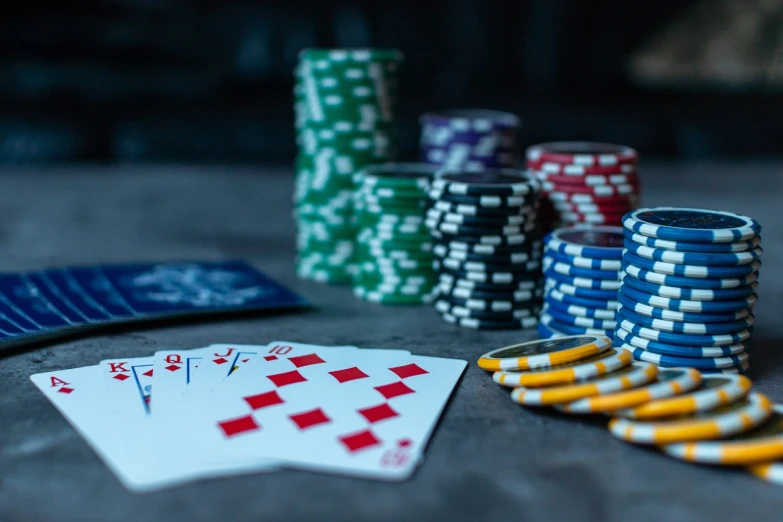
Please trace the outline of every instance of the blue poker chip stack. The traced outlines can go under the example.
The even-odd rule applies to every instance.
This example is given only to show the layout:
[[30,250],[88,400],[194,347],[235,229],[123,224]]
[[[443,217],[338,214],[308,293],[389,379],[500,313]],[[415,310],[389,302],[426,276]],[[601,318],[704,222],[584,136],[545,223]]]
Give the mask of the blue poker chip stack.
[[749,363],[745,347],[753,332],[758,272],[761,263],[760,224],[751,218],[729,212],[687,208],[658,207],[641,209],[626,214],[623,219],[623,283],[620,288],[615,344],[631,351],[636,359],[651,362],[665,367],[678,366],[690,367],[709,372],[737,373],[747,370]]
[[538,329],[540,336],[544,338],[584,334],[600,334],[612,337],[615,328],[618,303],[617,294],[621,284],[621,267],[623,234],[622,227],[578,225],[555,230],[546,236],[543,264],[545,279],[544,306],[540,314]]
[[421,139],[421,161],[450,170],[476,171],[517,166],[517,135],[520,124],[519,118],[511,113],[487,110],[462,109],[423,114],[419,120],[422,128]]
[[468,328],[502,330],[529,328],[536,325],[540,303],[541,243],[536,221],[538,182],[522,170],[500,169],[477,172],[443,172],[433,181],[429,193],[431,203],[425,222],[433,238],[434,267],[436,271],[435,308],[446,321]]

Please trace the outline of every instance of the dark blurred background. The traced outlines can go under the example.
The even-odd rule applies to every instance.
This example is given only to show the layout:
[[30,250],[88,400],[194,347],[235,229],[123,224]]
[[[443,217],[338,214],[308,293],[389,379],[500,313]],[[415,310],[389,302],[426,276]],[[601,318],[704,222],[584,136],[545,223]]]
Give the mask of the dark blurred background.
[[767,157],[781,154],[783,131],[783,3],[778,0],[534,1],[455,0],[236,2],[149,0],[75,0],[68,2],[29,1],[4,3],[0,24],[0,163],[135,162],[289,162],[293,156],[292,71],[299,49],[310,46],[384,46],[400,48],[405,54],[401,123],[404,156],[415,156],[418,137],[417,116],[425,110],[456,107],[481,107],[513,111],[523,117],[523,145],[555,139],[585,139],[619,142],[637,147],[645,158],[708,158]]

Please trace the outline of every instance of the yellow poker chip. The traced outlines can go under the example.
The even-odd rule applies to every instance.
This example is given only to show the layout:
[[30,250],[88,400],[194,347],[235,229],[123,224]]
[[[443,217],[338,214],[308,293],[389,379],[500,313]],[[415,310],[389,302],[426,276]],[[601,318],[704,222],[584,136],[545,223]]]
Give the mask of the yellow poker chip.
[[510,371],[498,371],[493,374],[493,380],[499,384],[510,387],[523,386],[533,388],[570,383],[602,375],[629,365],[633,359],[631,352],[620,349],[611,348],[594,356],[558,366],[548,367],[532,370],[516,372]]
[[536,389],[517,387],[511,393],[512,400],[524,405],[534,406],[558,404],[570,402],[586,397],[611,393],[643,385],[654,380],[658,372],[658,368],[650,363],[636,362],[631,365],[595,378],[567,385]]
[[659,371],[655,382],[636,388],[616,393],[588,397],[569,403],[556,406],[560,410],[569,413],[607,413],[616,410],[636,406],[657,399],[677,395],[691,390],[697,387],[701,381],[701,373],[697,370],[690,368],[666,368]]
[[618,438],[630,442],[641,444],[668,444],[706,440],[728,437],[751,430],[769,418],[773,410],[771,401],[765,396],[757,393],[752,393],[746,398],[712,411],[677,417],[667,421],[648,422],[617,418],[612,419],[609,424],[609,431]]
[[589,357],[608,350],[611,346],[611,340],[603,335],[582,334],[581,335],[540,340],[511,345],[491,351],[481,356],[478,361],[478,365],[483,369],[492,371],[503,370],[524,370],[550,367],[568,363]]
[[768,462],[774,460],[783,458],[783,407],[775,404],[772,416],[765,422],[756,428],[724,440],[715,441],[691,442],[665,445],[661,449],[670,456],[693,462],[723,465],[749,465]]
[[691,414],[713,410],[721,406],[735,402],[747,396],[750,391],[752,384],[751,380],[741,375],[702,374],[701,385],[689,393],[668,398],[654,400],[633,408],[617,410],[613,415],[630,419],[644,420],[665,418],[680,415]]

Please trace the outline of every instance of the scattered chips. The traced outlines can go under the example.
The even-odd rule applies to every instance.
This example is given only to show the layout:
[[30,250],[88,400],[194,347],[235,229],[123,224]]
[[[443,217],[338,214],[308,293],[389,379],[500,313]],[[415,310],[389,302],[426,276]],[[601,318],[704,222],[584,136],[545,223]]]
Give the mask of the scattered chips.
[[566,385],[541,388],[515,387],[511,394],[512,400],[521,404],[531,406],[551,405],[567,403],[587,397],[609,394],[641,386],[653,381],[658,373],[658,368],[654,365],[642,362],[637,362],[631,365],[600,376]]
[[523,386],[533,388],[570,383],[599,376],[624,367],[630,365],[632,361],[631,354],[624,350],[610,349],[593,356],[564,364],[525,371],[498,371],[493,374],[493,380],[499,384],[509,387]]
[[675,396],[696,388],[701,382],[701,374],[697,370],[682,368],[673,368],[671,369],[661,369],[658,373],[655,381],[647,385],[616,393],[599,395],[594,397],[589,397],[565,404],[556,407],[568,413],[610,413],[620,409],[633,407],[653,400]]
[[702,412],[710,411],[725,405],[738,401],[746,396],[750,391],[752,383],[747,377],[739,375],[702,375],[699,387],[687,393],[671,397],[652,400],[630,409],[622,409],[612,412],[615,416],[639,420],[645,420],[660,419],[684,415],[691,415]]
[[783,458],[783,407],[775,406],[772,415],[764,423],[749,431],[745,431],[732,437],[717,441],[686,442],[682,443],[665,445],[661,449],[670,456],[689,461],[710,464],[735,466],[763,463]]
[[772,405],[768,398],[758,393],[752,393],[746,398],[717,409],[660,421],[640,421],[621,418],[614,418],[609,424],[609,429],[612,434],[623,440],[639,444],[667,444],[724,438],[748,431],[761,424],[773,414]]
[[602,353],[611,348],[611,340],[605,336],[591,335],[583,335],[557,339],[534,341],[508,346],[494,350],[483,355],[478,359],[478,364],[482,369],[494,371],[501,370],[522,370],[546,368],[569,363]]

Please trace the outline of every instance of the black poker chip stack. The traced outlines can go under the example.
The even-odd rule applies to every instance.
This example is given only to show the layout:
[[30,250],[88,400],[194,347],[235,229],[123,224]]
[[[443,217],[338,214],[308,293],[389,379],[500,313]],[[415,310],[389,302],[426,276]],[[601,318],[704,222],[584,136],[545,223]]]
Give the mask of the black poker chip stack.
[[446,321],[468,328],[503,330],[535,327],[540,306],[542,244],[536,220],[539,186],[537,181],[523,171],[514,169],[499,169],[477,172],[447,172],[433,181],[429,193],[431,205],[427,212],[425,223],[433,237],[434,266],[437,273],[435,308]]

